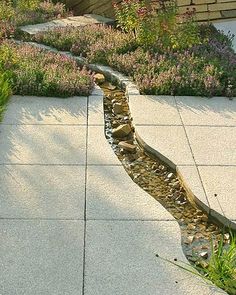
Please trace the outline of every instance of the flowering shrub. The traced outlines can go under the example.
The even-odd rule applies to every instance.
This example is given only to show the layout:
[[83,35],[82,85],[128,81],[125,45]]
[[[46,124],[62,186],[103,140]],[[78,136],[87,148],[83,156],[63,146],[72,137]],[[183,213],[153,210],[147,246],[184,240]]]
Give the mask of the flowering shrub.
[[146,47],[157,47],[160,51],[164,52],[169,49],[186,49],[193,45],[200,43],[199,32],[199,28],[197,24],[194,20],[194,10],[188,10],[180,17],[178,14],[178,9],[175,0],[162,0],[158,1],[158,8],[155,9],[148,7],[145,1],[135,0],[123,0],[120,4],[115,3],[113,4],[115,11],[118,25],[124,32],[133,32],[139,44]]
[[0,66],[11,73],[11,78],[13,93],[23,95],[52,96],[65,97],[79,95],[89,95],[94,85],[93,77],[85,68],[79,69],[75,60],[59,54],[46,52],[46,51],[35,48],[29,45],[17,45],[14,43],[5,41],[0,47]]

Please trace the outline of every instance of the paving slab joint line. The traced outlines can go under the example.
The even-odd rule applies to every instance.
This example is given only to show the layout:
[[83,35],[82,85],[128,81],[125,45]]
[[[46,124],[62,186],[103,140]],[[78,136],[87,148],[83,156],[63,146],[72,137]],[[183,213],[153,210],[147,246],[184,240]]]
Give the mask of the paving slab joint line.
[[[85,58],[75,56],[69,52],[63,52],[56,49],[55,48],[34,42],[27,42],[15,40],[18,44],[26,43],[30,43],[30,45],[35,46],[44,50],[59,53],[70,57],[75,59],[79,65],[83,65],[87,66],[90,70],[98,72],[104,74],[105,77],[112,82],[115,83],[125,91],[128,103],[131,95],[141,95],[139,90],[136,84],[128,77],[115,70],[108,66],[104,66],[96,64],[88,64]],[[138,133],[135,128],[135,134],[138,142],[146,152],[159,159],[160,159],[174,170],[188,193],[189,197],[205,212],[216,222],[221,225],[228,227],[231,222],[224,216],[219,213],[215,214],[215,212],[207,205],[202,203],[200,199],[195,195],[189,187],[184,178],[180,173],[178,168],[176,164],[171,161],[161,153],[151,147],[143,141],[141,137],[139,137]],[[93,95],[101,95],[101,91],[97,94],[95,90],[95,93],[90,94]],[[203,186],[204,192],[205,190]],[[236,223],[235,226],[236,229]]]

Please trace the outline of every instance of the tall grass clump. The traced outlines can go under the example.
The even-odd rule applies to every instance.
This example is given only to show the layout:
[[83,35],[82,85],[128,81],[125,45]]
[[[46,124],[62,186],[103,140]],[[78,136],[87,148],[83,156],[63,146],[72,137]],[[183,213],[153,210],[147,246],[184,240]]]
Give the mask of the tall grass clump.
[[231,233],[230,243],[225,245],[224,244],[224,239],[223,235],[219,242],[218,246],[216,250],[215,250],[212,242],[212,253],[210,258],[208,267],[202,270],[204,273],[207,279],[211,280],[215,285],[225,290],[228,294],[232,295],[236,295],[236,235]]

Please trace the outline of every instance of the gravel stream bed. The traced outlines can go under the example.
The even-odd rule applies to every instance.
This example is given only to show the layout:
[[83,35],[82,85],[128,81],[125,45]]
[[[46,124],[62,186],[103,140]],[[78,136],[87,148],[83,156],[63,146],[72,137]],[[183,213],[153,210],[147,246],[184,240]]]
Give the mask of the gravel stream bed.
[[[207,267],[209,258],[211,254],[211,239],[215,248],[219,241],[222,236],[223,229],[211,220],[209,218],[207,214],[190,201],[184,188],[177,177],[175,172],[171,170],[168,166],[157,159],[150,156],[140,147],[135,139],[134,129],[127,99],[124,92],[107,82],[100,85],[104,92],[105,132],[108,140],[117,156],[122,163],[126,171],[133,180],[139,186],[152,196],[166,208],[178,222],[180,226],[182,235],[182,246],[185,254],[190,263],[195,264],[204,268]],[[230,234],[224,231],[224,241],[226,245],[230,242]]]

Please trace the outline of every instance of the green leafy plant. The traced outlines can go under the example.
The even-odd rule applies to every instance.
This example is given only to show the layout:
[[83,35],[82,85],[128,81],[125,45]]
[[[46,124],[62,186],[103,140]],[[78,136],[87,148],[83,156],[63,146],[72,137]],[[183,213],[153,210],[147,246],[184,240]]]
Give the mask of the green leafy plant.
[[185,49],[200,43],[199,27],[197,23],[194,19],[194,11],[187,10],[185,14],[180,17],[178,14],[178,8],[174,0],[159,0],[157,8],[150,8],[144,1],[132,0],[124,0],[119,4],[114,4],[115,13],[118,25],[124,32],[133,32],[139,44],[145,47],[154,47],[160,51]]
[[40,0],[17,0],[16,2],[16,6],[19,10],[24,11],[34,10],[38,8],[41,1],[42,2],[41,0]]
[[12,92],[11,90],[11,86],[9,80],[8,74],[0,72],[0,121],[2,118],[2,116],[5,109],[6,104]]
[[137,29],[139,28],[140,24],[140,14],[139,12],[146,10],[146,6],[144,2],[145,1],[133,0],[125,0],[118,4],[114,1],[113,5],[116,15],[116,19],[119,27],[124,31],[129,33],[134,32],[132,33],[137,33]]
[[236,236],[232,233],[229,245],[224,245],[224,237],[223,235],[215,251],[212,241],[211,245],[212,251],[211,257],[209,261],[209,266],[205,269],[203,271],[206,277],[219,287],[223,289],[227,292],[232,295],[236,295]]

